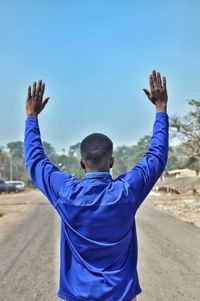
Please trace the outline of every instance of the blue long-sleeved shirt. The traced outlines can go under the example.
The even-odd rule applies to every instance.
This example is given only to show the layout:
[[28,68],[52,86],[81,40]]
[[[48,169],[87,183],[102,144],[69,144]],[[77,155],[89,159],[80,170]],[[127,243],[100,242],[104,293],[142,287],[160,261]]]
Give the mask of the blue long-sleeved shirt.
[[135,215],[138,208],[148,194],[163,171],[167,162],[168,148],[168,114],[157,112],[149,149],[140,162],[135,165],[131,170],[113,180],[110,173],[86,173],[82,182],[69,174],[62,172],[45,156],[41,141],[38,119],[30,116],[26,121],[24,151],[26,166],[34,183],[46,196],[57,211],[61,218],[60,263],[60,285],[58,296],[69,301],[79,301],[83,300],[92,301],[98,300],[103,301],[130,301],[141,292],[137,271],[137,258],[138,254]]

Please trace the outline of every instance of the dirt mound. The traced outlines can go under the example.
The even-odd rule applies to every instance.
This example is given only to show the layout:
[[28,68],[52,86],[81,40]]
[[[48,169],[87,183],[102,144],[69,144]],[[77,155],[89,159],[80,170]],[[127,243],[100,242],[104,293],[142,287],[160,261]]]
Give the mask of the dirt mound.
[[[158,191],[162,191],[162,187],[164,192],[165,189],[169,192],[177,191],[182,194],[182,193],[187,195],[200,194],[200,177],[181,177],[177,178],[164,180],[163,181],[159,180],[156,184],[155,189]],[[168,191],[167,189],[168,187]]]
[[179,177],[181,178],[168,179],[163,181],[159,180],[156,184],[153,191],[150,195],[150,199],[154,206],[161,210],[166,211],[170,214],[185,221],[193,224],[200,228],[200,177]]

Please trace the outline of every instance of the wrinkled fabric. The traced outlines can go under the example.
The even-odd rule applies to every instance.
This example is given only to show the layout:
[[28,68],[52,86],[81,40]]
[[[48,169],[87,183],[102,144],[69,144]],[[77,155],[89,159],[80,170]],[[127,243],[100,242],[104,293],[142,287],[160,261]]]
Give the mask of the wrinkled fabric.
[[60,286],[58,292],[59,297],[69,301],[79,301],[83,300],[92,301],[98,300],[103,301],[130,301],[142,291],[138,280],[137,265],[138,250],[135,217],[137,210],[148,194],[164,170],[167,161],[168,149],[168,114],[158,112],[154,123],[153,132],[149,149],[141,160],[132,169],[113,180],[109,172],[86,173],[82,181],[66,173],[62,172],[45,156],[41,141],[38,119],[34,117],[28,117],[26,121],[24,151],[25,163],[34,184],[43,192],[60,216],[61,220],[60,261]]

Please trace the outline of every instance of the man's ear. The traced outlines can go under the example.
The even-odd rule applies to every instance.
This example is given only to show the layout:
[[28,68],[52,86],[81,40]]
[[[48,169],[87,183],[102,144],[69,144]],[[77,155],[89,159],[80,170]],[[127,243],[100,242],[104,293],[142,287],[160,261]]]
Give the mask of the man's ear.
[[80,162],[81,168],[85,170],[85,164],[83,159],[81,158]]
[[114,157],[112,157],[110,163],[110,168],[112,168],[114,163]]

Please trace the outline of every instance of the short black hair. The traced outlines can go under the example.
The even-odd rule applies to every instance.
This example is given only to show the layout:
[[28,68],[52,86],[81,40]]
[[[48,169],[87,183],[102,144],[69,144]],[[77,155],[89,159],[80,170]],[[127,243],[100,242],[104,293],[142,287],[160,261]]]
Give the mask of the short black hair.
[[112,156],[113,150],[113,143],[110,138],[103,134],[99,133],[93,133],[84,138],[81,143],[80,146],[81,155],[83,159],[84,160],[92,165],[98,167],[105,163],[104,162],[109,160]]

